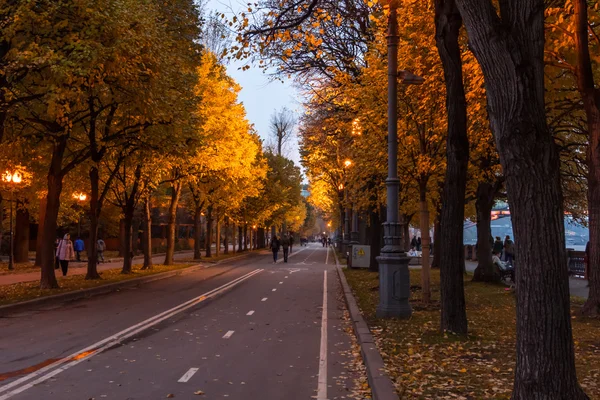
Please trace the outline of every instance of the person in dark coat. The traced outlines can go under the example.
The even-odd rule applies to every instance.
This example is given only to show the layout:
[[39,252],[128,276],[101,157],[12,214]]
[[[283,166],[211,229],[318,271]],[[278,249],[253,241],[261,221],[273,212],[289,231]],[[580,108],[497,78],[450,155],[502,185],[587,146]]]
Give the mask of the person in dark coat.
[[501,255],[504,248],[503,242],[499,236],[497,236],[493,245],[493,247],[492,251],[496,253]]
[[422,241],[421,237],[418,237],[417,240],[417,251],[422,251]]
[[288,257],[290,245],[290,241],[288,235],[284,235],[281,241],[281,246],[283,250],[284,263],[287,263],[288,261]]
[[509,235],[508,234],[505,238],[504,244],[503,244],[505,255],[505,260],[508,264],[512,265],[514,258],[514,243],[511,239]]
[[292,233],[289,237],[289,254],[291,254],[292,253],[292,249],[294,242],[293,234]]
[[280,249],[280,242],[276,235],[275,234],[271,240],[271,249],[273,253],[273,262],[274,264],[277,262],[279,247]]
[[416,250],[417,246],[417,240],[416,235],[413,235],[413,237],[411,241],[411,248],[415,248]]

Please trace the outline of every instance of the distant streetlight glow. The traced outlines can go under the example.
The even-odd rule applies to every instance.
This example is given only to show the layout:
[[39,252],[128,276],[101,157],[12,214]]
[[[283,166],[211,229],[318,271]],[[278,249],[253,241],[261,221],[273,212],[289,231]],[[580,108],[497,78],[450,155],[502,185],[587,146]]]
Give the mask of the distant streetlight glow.
[[77,193],[77,192],[73,194],[73,198],[77,200],[82,202],[86,200],[87,199],[87,195],[84,193]]
[[22,182],[22,174],[18,171],[11,172],[6,170],[2,177],[2,181],[10,185],[11,198],[10,201],[10,242],[8,270],[14,270],[14,243],[13,220],[13,213],[14,191],[16,186]]
[[348,159],[344,161],[345,168],[346,167],[350,167],[352,165],[352,161]]

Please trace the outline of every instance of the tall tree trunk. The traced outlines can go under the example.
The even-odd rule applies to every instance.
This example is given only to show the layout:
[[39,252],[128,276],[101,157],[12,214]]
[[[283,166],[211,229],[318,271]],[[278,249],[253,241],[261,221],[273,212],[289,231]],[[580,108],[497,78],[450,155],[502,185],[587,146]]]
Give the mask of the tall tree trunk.
[[464,209],[469,151],[469,143],[467,133],[467,113],[463,82],[461,52],[459,41],[462,19],[453,0],[435,0],[436,44],[443,64],[446,88],[446,104],[448,119],[447,152],[447,166],[442,199],[442,207],[440,219],[439,234],[435,242],[437,264],[440,268],[441,310],[441,330],[454,332],[460,334],[466,334],[468,329],[463,279],[464,263],[463,238]]
[[100,279],[101,278],[97,270],[97,257],[98,259],[97,247],[99,219],[101,212],[100,189],[99,171],[97,166],[95,164],[90,168],[89,175],[91,187],[90,206],[90,211],[89,215],[90,221],[89,242],[87,251],[88,255],[88,260],[86,278],[87,280]]
[[174,265],[174,257],[176,234],[177,212],[178,204],[181,192],[182,186],[181,182],[175,181],[172,186],[171,200],[169,208],[169,216],[167,236],[167,246],[165,260],[164,265]]
[[266,247],[265,240],[265,228],[261,227],[262,228],[258,228],[258,248],[264,249]]
[[422,295],[422,302],[429,303],[431,298],[430,283],[430,248],[429,225],[429,213],[427,199],[427,186],[425,182],[420,184],[420,225],[422,245],[422,264],[421,273]]
[[151,201],[151,194],[148,194],[144,202],[144,230],[143,235],[144,263],[142,269],[152,269],[153,265],[152,258],[152,232]]
[[140,229],[142,221],[141,220],[138,213],[134,209],[134,215],[132,223],[132,255],[136,257],[139,253],[140,233]]
[[[435,219],[434,225],[433,248],[433,259],[431,264],[431,268],[439,269],[440,267],[440,221],[441,215],[437,215]],[[464,259],[462,264],[464,265]]]
[[201,242],[202,234],[202,209],[200,206],[196,206],[195,210],[194,221],[194,260],[201,260],[201,250],[202,246]]
[[14,258],[15,263],[27,263],[29,258],[28,251],[29,253],[30,218],[29,211],[27,207],[27,203],[17,199],[16,204],[15,231]]
[[229,224],[229,217],[227,216],[225,216],[224,221],[225,225],[224,232],[224,254],[229,254],[229,242],[228,238]]
[[[124,229],[124,256],[122,269],[121,274],[128,274],[132,272],[132,261],[133,257],[132,240],[132,230],[135,208],[133,207],[126,207],[124,211],[123,225]],[[165,263],[167,265],[171,265],[166,263]]]
[[381,247],[382,224],[381,211],[381,207],[377,207],[379,208],[369,210],[369,219],[370,237],[369,241],[371,248],[371,254],[369,268],[372,271],[378,271],[379,264],[376,259],[380,254]]
[[212,215],[213,209],[212,205],[210,205],[207,210],[206,221],[206,236],[205,234],[206,243],[205,241],[206,247],[206,257],[209,258],[212,256],[212,239],[213,223],[213,219]]
[[564,216],[560,176],[560,162],[559,155],[546,121],[544,94],[544,0],[504,0],[499,3],[501,19],[492,0],[456,0],[467,29],[470,47],[481,65],[485,80],[490,120],[505,176],[513,224],[518,265],[516,269],[517,304],[517,324],[516,365],[512,400],[551,399],[587,399],[577,380],[574,355],[570,307],[569,286],[564,233]]
[[[38,224],[38,228],[36,242],[36,253],[35,266],[41,266],[42,252],[42,247],[44,239],[43,235],[44,227],[44,223],[46,208],[46,198],[44,195],[40,200],[39,213]],[[1,241],[1,234],[0,236],[0,243]],[[0,220],[2,219],[0,214]]]
[[67,142],[67,138],[63,137],[54,146],[47,178],[47,190],[46,211],[43,226],[42,262],[41,273],[40,288],[45,289],[59,288],[54,271],[55,260],[54,243],[54,239],[56,235],[57,221],[60,205],[60,197],[62,190],[63,180],[62,165]]
[[411,243],[410,232],[410,222],[412,219],[413,215],[410,215],[403,213],[401,215],[402,226],[403,236],[402,238],[405,251],[409,250],[411,248],[410,241]]
[[248,224],[246,223],[245,222],[243,227],[244,231],[244,250],[247,251],[248,251]]
[[589,245],[588,270],[589,288],[589,296],[582,309],[583,315],[600,316],[600,91],[595,85],[588,40],[588,13],[586,0],[574,0],[574,15],[576,24],[575,39],[577,54],[577,79],[578,87],[585,109],[587,120],[589,140],[587,157],[588,171],[588,191]]
[[243,230],[242,225],[239,225],[238,228],[238,251],[241,252],[243,251]]
[[215,230],[216,230],[215,234],[216,238],[215,243],[216,241],[216,254],[217,258],[220,255],[221,251],[221,231],[220,216],[217,210],[216,215],[216,219],[215,217],[216,223]]
[[121,257],[125,257],[125,249],[126,233],[124,217],[119,220],[119,245],[118,256]]
[[487,182],[480,182],[477,188],[475,205],[476,209],[477,221],[476,225],[477,231],[477,255],[478,265],[474,272],[473,281],[488,282],[497,282],[501,279],[492,262],[491,223],[491,213],[494,203],[494,199],[496,191],[491,183]]

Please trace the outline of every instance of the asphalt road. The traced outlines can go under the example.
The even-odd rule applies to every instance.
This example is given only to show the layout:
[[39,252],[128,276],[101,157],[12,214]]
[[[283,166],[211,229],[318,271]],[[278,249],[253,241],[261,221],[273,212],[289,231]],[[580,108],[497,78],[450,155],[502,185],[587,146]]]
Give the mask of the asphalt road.
[[296,247],[288,263],[273,264],[270,255],[257,255],[212,267],[187,275],[147,284],[137,288],[90,299],[20,313],[0,320],[0,400],[53,399],[67,400],[112,399],[224,399],[343,399],[359,398],[355,391],[364,375],[352,345],[350,322],[344,317],[345,307],[332,255],[318,244],[302,248]]

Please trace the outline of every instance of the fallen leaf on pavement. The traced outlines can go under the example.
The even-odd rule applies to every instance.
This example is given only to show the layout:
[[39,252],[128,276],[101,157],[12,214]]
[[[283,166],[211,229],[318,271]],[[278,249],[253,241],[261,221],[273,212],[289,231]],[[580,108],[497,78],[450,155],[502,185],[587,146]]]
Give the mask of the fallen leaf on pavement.
[[199,391],[195,391],[194,394],[197,395],[202,395],[206,394],[201,390],[197,390]]

